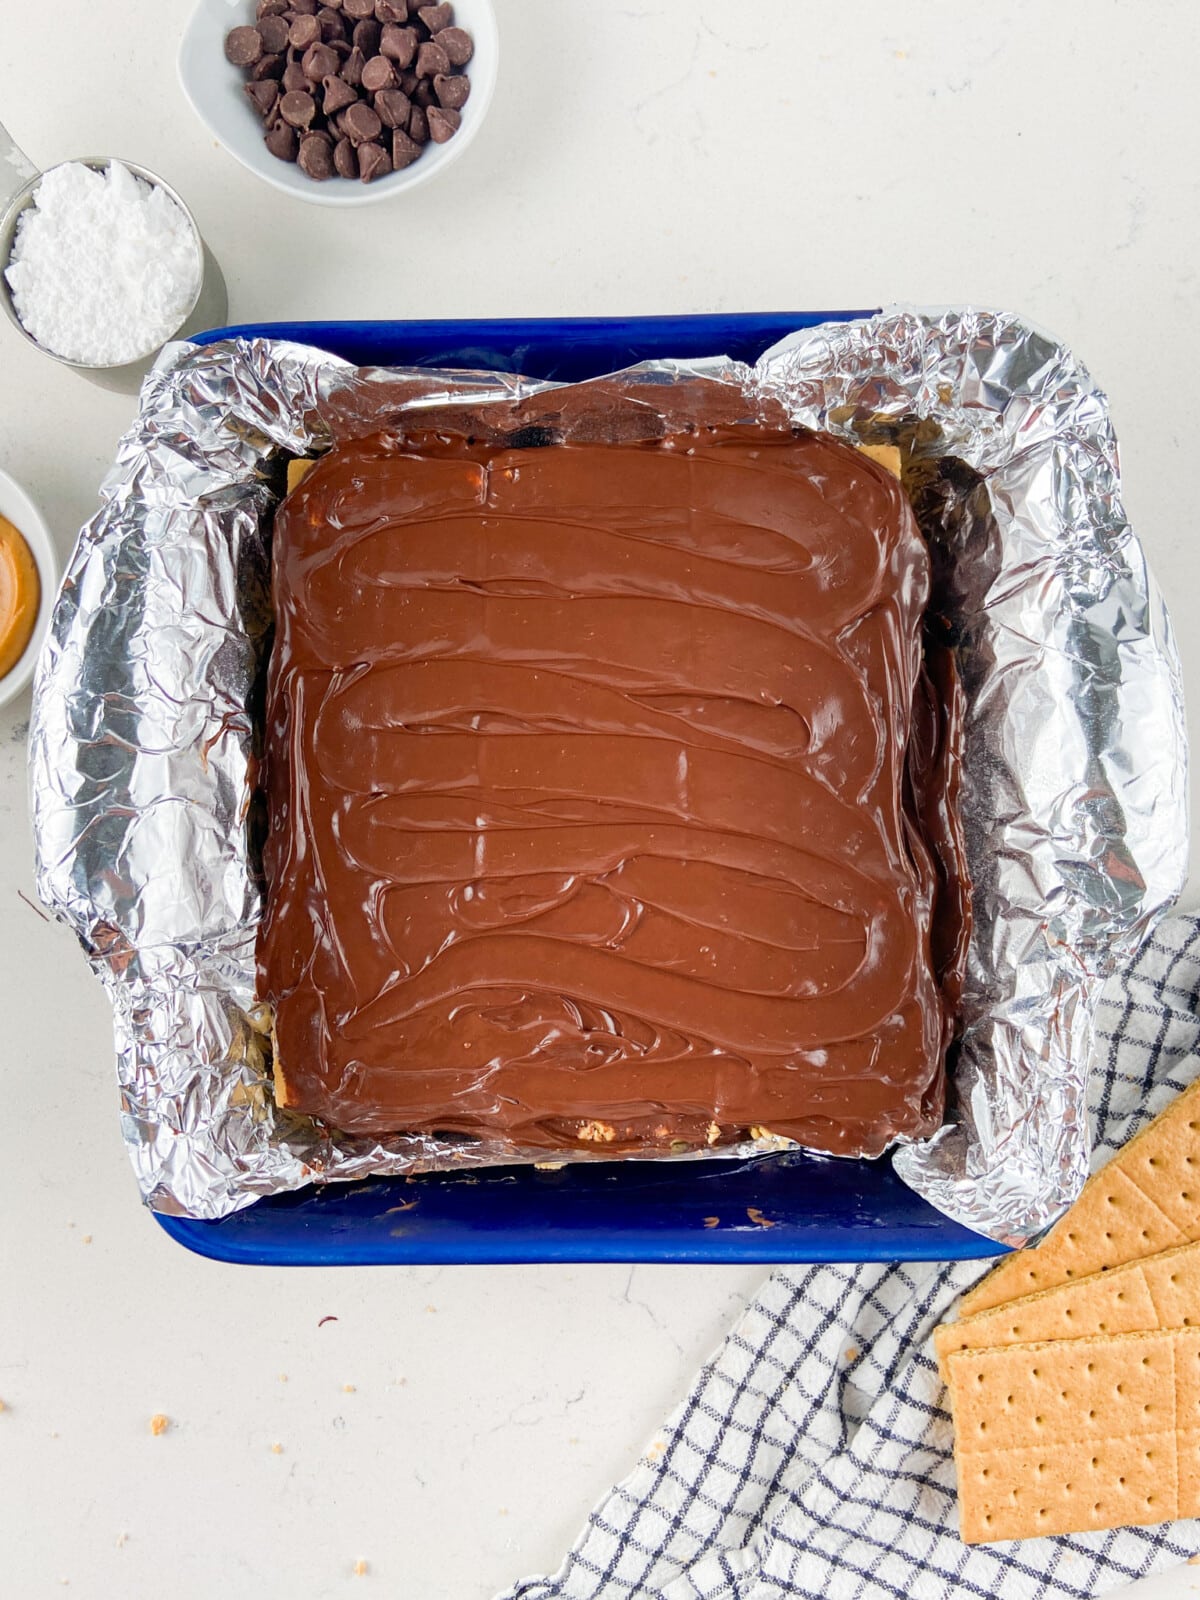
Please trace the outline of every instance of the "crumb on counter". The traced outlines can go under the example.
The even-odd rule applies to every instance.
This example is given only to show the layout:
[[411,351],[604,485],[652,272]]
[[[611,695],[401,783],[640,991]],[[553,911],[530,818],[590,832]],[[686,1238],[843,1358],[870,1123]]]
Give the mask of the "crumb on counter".
[[149,1430],[152,1435],[158,1437],[166,1433],[171,1426],[171,1420],[165,1413],[155,1413],[149,1420]]
[[360,1558],[354,1562],[353,1570],[353,1574],[358,1577],[366,1576],[369,1572],[369,1563],[365,1560]]

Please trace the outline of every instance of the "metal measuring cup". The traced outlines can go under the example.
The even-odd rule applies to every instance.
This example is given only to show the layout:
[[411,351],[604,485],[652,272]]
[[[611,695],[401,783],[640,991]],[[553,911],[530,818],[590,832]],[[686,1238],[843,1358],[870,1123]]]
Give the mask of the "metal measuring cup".
[[[45,356],[77,372],[105,389],[135,394],[162,346],[157,346],[135,361],[120,365],[93,366],[69,360],[46,348],[30,335],[20,322],[4,272],[10,260],[20,214],[34,203],[35,192],[43,174],[18,147],[0,123],[0,304],[21,337]],[[202,264],[200,282],[190,308],[171,337],[176,340],[225,323],[228,304],[225,281],[219,267],[200,234],[190,210],[170,185],[152,171],[134,162],[115,157],[141,180],[164,191],[177,205],[189,224]],[[111,158],[79,158],[82,164],[101,172],[108,167]]]

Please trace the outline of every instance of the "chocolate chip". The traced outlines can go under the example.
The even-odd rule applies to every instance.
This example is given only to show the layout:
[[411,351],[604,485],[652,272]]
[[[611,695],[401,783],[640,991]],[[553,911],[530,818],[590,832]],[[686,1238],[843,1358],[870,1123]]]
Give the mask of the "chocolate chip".
[[256,81],[277,80],[285,69],[286,57],[282,54],[272,54],[260,57],[251,70],[251,80]]
[[348,40],[332,40],[330,46],[338,56],[340,61],[344,61],[352,52],[352,47]]
[[362,50],[367,59],[379,53],[381,35],[381,28],[379,23],[372,18],[356,23],[351,36],[353,44]]
[[392,135],[392,169],[398,171],[412,164],[421,154],[421,146],[417,143],[405,132],[397,126]]
[[427,113],[421,106],[414,104],[410,112],[409,124],[407,130],[410,138],[419,145],[423,145],[429,141],[429,133]]
[[407,0],[375,0],[375,17],[382,24],[402,24],[407,20],[408,12]]
[[376,55],[366,62],[363,69],[362,88],[371,94],[395,86],[396,76],[392,63],[383,55]]
[[433,41],[444,50],[451,65],[455,67],[461,67],[468,63],[472,57],[474,48],[471,36],[463,28],[447,27],[435,33]]
[[395,129],[406,126],[411,108],[411,103],[407,95],[397,88],[386,88],[376,93],[373,100],[374,108],[385,126]]
[[304,50],[321,39],[321,25],[314,14],[299,15],[292,21],[289,33],[290,44],[297,50]]
[[381,53],[393,61],[401,68],[409,68],[415,58],[418,46],[418,39],[415,29],[388,24],[382,28],[380,47]]
[[271,154],[284,161],[293,162],[297,159],[298,139],[295,129],[285,123],[281,123],[266,133],[264,142]]
[[416,70],[419,77],[431,78],[439,74],[447,74],[450,69],[450,63],[445,51],[437,43],[427,42],[419,47],[416,62]]
[[320,43],[310,46],[302,58],[301,65],[305,77],[313,84],[319,83],[339,70],[340,59],[330,46]]
[[431,79],[421,79],[414,90],[412,97],[415,103],[427,109],[437,103]]
[[455,74],[450,76],[439,75],[434,78],[433,83],[434,92],[441,107],[458,111],[465,104],[469,96],[471,87],[470,80],[465,74]]
[[399,72],[399,87],[411,98],[420,81],[414,71],[407,70]]
[[280,16],[289,9],[289,0],[258,0],[256,11],[256,19],[260,21],[270,16]]
[[226,59],[233,65],[244,67],[253,65],[263,55],[263,40],[258,30],[252,26],[240,26],[231,30],[226,37],[224,46]]
[[280,16],[270,15],[262,19],[257,26],[257,31],[262,42],[264,52],[273,54],[285,51],[289,42],[289,24]]
[[321,181],[334,177],[333,143],[328,134],[323,132],[313,132],[306,135],[300,142],[298,154],[298,166],[308,177]]
[[336,171],[342,177],[348,179],[355,179],[359,177],[358,164],[354,146],[348,137],[341,137],[334,147],[333,156]]
[[365,143],[358,150],[358,160],[360,175],[363,182],[370,182],[388,173],[391,169],[390,158],[382,146],[376,143]]
[[427,116],[430,137],[435,143],[446,143],[458,129],[461,123],[461,117],[456,110],[435,106],[428,109]]
[[267,119],[275,109],[279,96],[279,85],[270,79],[256,82],[250,82],[244,85],[244,91],[262,118]]
[[372,107],[363,102],[359,102],[345,110],[342,116],[341,127],[357,146],[377,139],[382,131],[381,119]]
[[453,22],[453,9],[451,4],[446,3],[434,5],[428,5],[418,8],[417,15],[429,30],[431,35],[436,33],[450,26]]
[[295,90],[284,94],[280,102],[280,112],[285,122],[295,128],[307,128],[312,122],[317,110],[316,103],[312,95],[305,91]]
[[289,0],[289,8],[294,17],[304,14],[313,15],[317,10],[321,0]]
[[357,20],[362,20],[374,17],[374,0],[343,0],[343,10],[347,16]]
[[282,83],[285,91],[306,91],[309,87],[309,81],[304,72],[301,63],[298,59],[291,59],[283,70]]
[[324,80],[323,88],[322,109],[327,118],[334,116],[337,112],[356,102],[358,97],[355,89],[338,76],[332,75]]
[[330,44],[344,41],[347,35],[346,22],[339,12],[326,4],[317,13],[317,18],[321,25],[323,41]]
[[357,88],[361,85],[365,58],[362,52],[358,47],[354,47],[342,66],[340,75],[347,83]]

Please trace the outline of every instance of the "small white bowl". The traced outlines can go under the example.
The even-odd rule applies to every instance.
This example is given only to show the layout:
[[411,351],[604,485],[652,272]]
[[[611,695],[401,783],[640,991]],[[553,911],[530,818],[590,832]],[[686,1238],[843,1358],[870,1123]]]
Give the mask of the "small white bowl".
[[498,66],[499,38],[492,0],[454,0],[454,22],[472,34],[475,52],[466,70],[471,80],[471,94],[461,111],[461,127],[446,144],[429,143],[412,165],[367,184],[336,177],[321,182],[306,177],[296,165],[273,157],[264,145],[262,124],[244,91],[245,73],[225,60],[224,39],[232,27],[254,23],[254,0],[200,0],[182,37],[177,67],[183,91],[202,122],[238,162],[276,189],[308,203],[332,206],[363,206],[391,198],[437,176],[466,149],[480,129],[492,97]]
[[34,629],[25,650],[11,670],[0,679],[0,706],[8,704],[27,688],[33,676],[38,656],[48,630],[57,592],[60,573],[59,561],[48,526],[30,497],[12,478],[0,469],[0,512],[25,538],[37,567],[40,583],[40,601]]

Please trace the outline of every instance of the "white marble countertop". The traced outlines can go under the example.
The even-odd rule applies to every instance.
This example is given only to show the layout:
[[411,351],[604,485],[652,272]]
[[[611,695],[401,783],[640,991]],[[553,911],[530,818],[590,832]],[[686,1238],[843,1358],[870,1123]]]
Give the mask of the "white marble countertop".
[[[95,153],[124,155],[158,169],[186,197],[229,280],[231,319],[625,313],[972,302],[1015,308],[1074,344],[1108,391],[1122,446],[1127,506],[1175,610],[1194,714],[1200,705],[1200,646],[1189,628],[1200,572],[1187,479],[1199,361],[1200,133],[1192,105],[1200,11],[1183,0],[996,0],[987,7],[769,0],[743,7],[688,0],[497,0],[504,58],[489,125],[458,165],[408,199],[348,214],[303,206],[261,186],[214,145],[180,98],[173,65],[185,0],[58,0],[54,7],[4,6],[0,116],[38,165]],[[625,1470],[761,1278],[759,1268],[598,1267],[274,1272],[220,1267],[187,1256],[140,1209],[117,1131],[108,1008],[70,936],[17,897],[33,895],[24,790],[27,699],[0,713],[0,1092],[6,1153],[0,1164],[0,1568],[4,1592],[30,1600],[68,1593],[131,1600],[209,1600],[213,1594],[311,1600],[343,1593],[363,1559],[371,1592],[430,1600],[483,1600],[516,1576],[556,1564],[595,1498]],[[0,463],[34,493],[66,554],[134,406],[39,358],[0,325]],[[1200,1592],[1200,1568],[1139,1589],[1140,1600]],[[173,1419],[162,1438],[147,1429],[157,1411]]]

